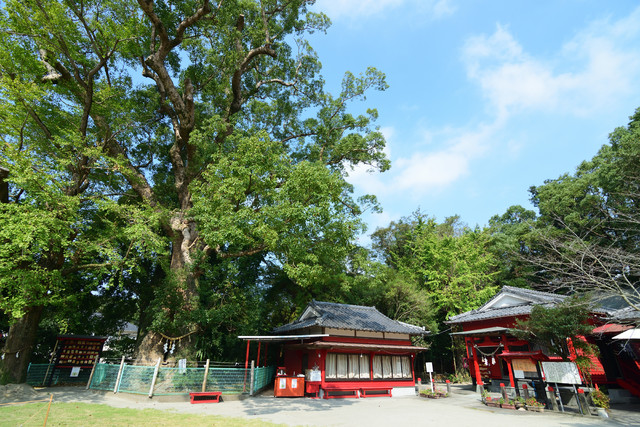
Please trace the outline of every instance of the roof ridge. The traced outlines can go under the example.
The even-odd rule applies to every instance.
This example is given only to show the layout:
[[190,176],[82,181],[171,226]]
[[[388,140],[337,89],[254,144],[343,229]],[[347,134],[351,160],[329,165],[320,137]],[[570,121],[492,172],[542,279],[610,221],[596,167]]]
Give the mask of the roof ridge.
[[518,292],[530,293],[535,294],[549,296],[556,298],[560,298],[562,299],[566,298],[566,295],[562,295],[549,292],[541,291],[533,289],[504,285],[500,292],[501,292],[506,289],[508,290],[512,290]]
[[313,300],[313,302],[319,304],[323,304],[337,306],[342,306],[355,307],[368,309],[372,309],[378,311],[376,307],[374,306],[368,306],[352,304],[342,303],[333,302],[319,301]]

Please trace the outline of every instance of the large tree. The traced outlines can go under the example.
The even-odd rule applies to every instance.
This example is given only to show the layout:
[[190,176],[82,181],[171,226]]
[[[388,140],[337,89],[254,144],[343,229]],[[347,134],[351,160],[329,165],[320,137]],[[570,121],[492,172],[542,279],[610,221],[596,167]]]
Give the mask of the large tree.
[[[162,338],[198,333],[201,278],[207,263],[260,254],[271,257],[299,287],[321,284],[325,275],[341,260],[351,239],[361,228],[358,218],[361,208],[351,196],[352,189],[344,179],[350,165],[367,163],[383,170],[389,166],[382,153],[383,135],[369,127],[377,114],[374,109],[359,117],[347,113],[348,102],[363,97],[368,89],[385,89],[384,77],[372,68],[359,78],[347,72],[340,93],[336,98],[324,92],[319,61],[303,37],[306,32],[326,29],[328,21],[323,15],[307,12],[308,1],[226,1],[213,5],[207,0],[158,4],[140,0],[138,4],[150,28],[141,46],[140,64],[143,76],[153,81],[159,100],[158,114],[165,120],[171,132],[160,158],[162,169],[171,172],[162,186],[139,170],[125,176],[145,204],[165,213],[161,226],[171,243],[168,282],[173,304],[159,303],[157,330],[149,330],[140,348],[140,358],[152,359],[162,354]],[[120,146],[121,160],[127,148]],[[157,295],[167,295],[165,286]]]
[[622,300],[622,305],[640,311],[640,273],[637,268],[640,263],[640,146],[640,110],[637,110],[627,127],[620,127],[611,133],[609,144],[604,145],[593,159],[583,162],[573,174],[566,174],[557,179],[545,181],[545,185],[531,188],[533,202],[541,212],[533,238],[540,248],[528,258],[547,277],[546,286],[559,291],[590,293],[596,298],[607,300],[609,304]]
[[[46,305],[72,303],[77,293],[95,291],[107,273],[128,271],[135,263],[135,258],[150,243],[160,243],[155,233],[150,232],[156,221],[153,213],[122,198],[122,182],[117,173],[119,163],[105,155],[115,133],[131,132],[122,108],[136,109],[127,94],[131,89],[129,80],[119,73],[116,51],[125,49],[135,33],[135,20],[127,9],[98,2],[64,2],[35,0],[4,2],[0,17],[0,139],[0,165],[7,171],[8,193],[0,207],[0,309],[13,321],[4,347],[3,374],[6,380],[21,381],[24,377],[42,313]],[[128,250],[120,251],[121,244]]]
[[[353,237],[363,229],[359,217],[363,206],[375,201],[368,196],[356,201],[345,178],[351,167],[362,162],[385,171],[389,165],[383,154],[384,137],[370,126],[377,116],[375,109],[355,117],[346,110],[352,101],[363,98],[369,89],[385,90],[384,76],[372,68],[357,76],[347,72],[337,97],[324,92],[319,60],[304,38],[306,33],[328,28],[326,16],[308,11],[309,0],[219,1],[216,5],[207,0],[153,2],[148,0],[97,2],[31,0],[5,3],[5,47],[5,78],[29,82],[28,89],[17,87],[14,93],[40,91],[46,95],[57,94],[43,108],[51,119],[68,125],[67,115],[77,114],[80,134],[55,138],[77,142],[84,150],[55,157],[55,167],[75,166],[82,191],[107,180],[102,192],[117,194],[108,199],[143,213],[137,233],[156,232],[156,243],[165,239],[167,256],[159,249],[150,255],[165,271],[140,294],[143,321],[139,357],[151,361],[164,354],[163,343],[181,337],[196,338],[216,317],[214,309],[237,281],[232,276],[238,267],[229,261],[250,257],[281,270],[288,280],[311,296],[330,292],[321,286],[335,286]],[[44,144],[48,136],[40,124],[42,115],[24,115],[23,121],[39,131],[30,136]],[[24,146],[18,141],[22,133],[18,116],[6,133],[10,149]],[[80,224],[94,224],[94,216],[73,219]],[[39,101],[27,100],[25,111],[34,110]],[[184,350],[194,350],[191,339],[182,339]],[[7,109],[18,103],[8,97]],[[72,259],[71,253],[60,259]]]

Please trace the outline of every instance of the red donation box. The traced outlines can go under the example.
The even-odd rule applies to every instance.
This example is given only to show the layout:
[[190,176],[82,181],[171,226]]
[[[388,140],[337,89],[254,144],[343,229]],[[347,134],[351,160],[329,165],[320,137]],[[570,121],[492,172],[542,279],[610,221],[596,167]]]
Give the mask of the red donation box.
[[305,380],[304,376],[297,377],[287,376],[277,376],[275,380],[274,391],[274,397],[303,397],[305,389]]

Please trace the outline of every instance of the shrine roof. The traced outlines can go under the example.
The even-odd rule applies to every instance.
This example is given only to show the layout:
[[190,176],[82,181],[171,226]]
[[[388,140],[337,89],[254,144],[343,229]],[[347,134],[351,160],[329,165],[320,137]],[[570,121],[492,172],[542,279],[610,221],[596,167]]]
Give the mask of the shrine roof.
[[632,322],[638,323],[640,320],[640,311],[632,307],[627,307],[610,312],[610,316],[613,321],[627,322],[634,323]]
[[307,328],[315,326],[343,329],[407,334],[412,335],[424,335],[428,333],[424,328],[395,320],[391,319],[380,312],[374,307],[344,304],[317,301],[313,300],[308,305],[298,319],[291,323],[275,328],[273,333],[283,333]]
[[453,324],[498,318],[520,316],[530,314],[534,306],[539,305],[550,307],[560,302],[566,298],[565,296],[544,292],[508,286],[504,286],[501,291],[486,303],[477,309],[466,312],[449,318],[445,323]]

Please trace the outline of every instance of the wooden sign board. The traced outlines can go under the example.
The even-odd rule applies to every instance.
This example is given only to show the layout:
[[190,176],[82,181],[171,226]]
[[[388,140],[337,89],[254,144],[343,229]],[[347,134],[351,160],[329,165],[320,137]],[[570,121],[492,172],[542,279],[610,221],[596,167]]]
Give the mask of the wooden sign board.
[[546,378],[546,382],[550,383],[573,384],[581,384],[582,382],[577,366],[572,362],[541,362],[542,368]]
[[58,337],[57,351],[54,362],[57,368],[63,367],[67,367],[71,368],[75,367],[92,368],[96,357],[100,355],[106,338],[90,336],[72,336],[68,335]]

